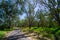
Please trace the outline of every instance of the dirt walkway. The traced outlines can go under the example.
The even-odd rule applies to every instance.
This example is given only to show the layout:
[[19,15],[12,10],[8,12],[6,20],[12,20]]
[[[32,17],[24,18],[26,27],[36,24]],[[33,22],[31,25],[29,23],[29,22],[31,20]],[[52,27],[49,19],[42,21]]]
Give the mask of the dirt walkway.
[[18,29],[19,30],[14,30],[9,33],[8,34],[6,38],[6,40],[34,40],[30,37],[29,36],[25,36],[25,34],[24,34]]

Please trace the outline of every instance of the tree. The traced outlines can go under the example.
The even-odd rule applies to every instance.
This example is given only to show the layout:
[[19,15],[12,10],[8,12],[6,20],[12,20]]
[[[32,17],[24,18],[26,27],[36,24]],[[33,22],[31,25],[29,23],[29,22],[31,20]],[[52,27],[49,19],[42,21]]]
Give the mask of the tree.
[[60,3],[60,0],[42,0],[41,3],[44,4],[45,8],[46,6],[50,12],[50,14],[53,18],[54,19],[57,21],[59,26],[60,26],[60,15],[59,17],[60,11],[60,5],[59,7]]
[[2,24],[0,27],[4,26],[3,27],[4,30],[5,25],[8,29],[9,28],[13,25],[11,24],[15,24],[17,20],[16,20],[18,17],[20,13],[18,12],[21,10],[18,10],[18,5],[17,0],[15,3],[11,3],[14,1],[8,0],[9,1],[3,0],[2,1],[2,3],[1,1],[0,7],[2,14],[1,13],[0,15],[3,15],[1,16],[2,18],[0,19],[4,21],[3,24],[1,22],[0,24]]
[[[50,22],[49,26],[51,27],[52,26],[54,21],[57,21],[58,25],[59,26],[60,26],[60,0],[41,0],[42,5],[44,5],[49,11],[50,12],[49,15],[50,19],[49,17],[50,21],[49,24]],[[55,34],[60,28],[60,27],[58,27],[56,31],[55,29],[55,32],[51,34],[54,34],[55,40],[58,40],[58,38],[56,34]],[[52,22],[52,23],[51,24],[51,22]]]
[[47,27],[47,23],[46,25],[47,22],[45,16],[45,14],[43,10],[38,10],[36,14],[36,17],[38,21],[38,27]]
[[[28,23],[29,28],[31,28],[32,24],[33,26],[34,16],[34,11],[35,5],[33,3],[32,5],[30,1],[32,0],[26,0],[25,3],[25,10],[26,16]],[[26,5],[27,7],[29,9],[26,9]]]

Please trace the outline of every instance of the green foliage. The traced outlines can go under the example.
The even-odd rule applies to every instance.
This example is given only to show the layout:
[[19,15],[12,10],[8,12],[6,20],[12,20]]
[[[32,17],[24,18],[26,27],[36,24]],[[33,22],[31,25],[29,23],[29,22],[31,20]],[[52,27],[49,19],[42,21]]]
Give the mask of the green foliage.
[[8,31],[0,30],[0,40],[4,40],[3,39]]
[[[47,35],[44,35],[44,36],[47,36],[47,37],[50,36],[51,37],[50,34],[53,34],[53,35],[60,35],[60,29],[59,28],[60,28],[60,1],[59,0],[41,0],[38,2],[37,0],[34,0],[31,2],[31,0],[16,0],[16,2],[14,4],[13,1],[9,0],[8,1],[2,0],[2,2],[0,2],[0,31],[2,29],[2,30],[7,30],[10,29],[10,28],[12,29],[14,27],[18,26],[18,27],[22,27],[22,29],[23,31],[32,31],[32,32],[35,32],[39,34],[44,34],[44,33],[47,33]],[[26,17],[25,16],[23,20],[20,20],[20,15],[25,13],[26,14]],[[41,9],[40,7],[42,7],[42,4],[44,8]],[[2,34],[5,34],[2,32],[1,36],[3,36]],[[38,9],[36,10],[38,4]],[[40,3],[42,3],[41,5]],[[25,27],[27,28],[25,29]],[[47,11],[47,10],[49,10]],[[12,27],[12,28],[11,28]],[[49,35],[48,35],[49,34]]]
[[[32,33],[36,33],[36,35],[43,35],[43,37],[45,37],[53,40],[54,39],[54,35],[60,36],[59,34],[60,34],[60,30],[57,30],[58,28],[54,28],[54,27],[48,28],[48,27],[31,27],[31,29],[29,29],[28,27],[25,27],[25,28],[24,27],[22,28],[23,32],[29,32],[29,33],[32,32]],[[57,31],[56,30],[57,30]]]
[[[20,10],[18,8],[18,3],[17,2],[19,1],[15,1],[16,2],[12,3],[14,1],[11,0],[9,0],[5,1],[7,0],[2,0],[0,3],[0,10],[1,8],[0,13],[1,13],[0,16],[0,22],[1,26],[0,24],[0,29],[2,29],[2,30],[6,28],[10,28],[14,26],[17,26],[16,22],[17,24],[17,20],[19,20],[19,18],[20,12],[19,14]],[[22,4],[21,3],[21,5],[22,5]],[[21,11],[22,11],[22,10],[21,9]]]
[[56,35],[58,35],[59,37],[60,33],[60,31],[59,29],[56,33]]
[[0,31],[0,37],[4,37],[6,32],[7,31]]
[[4,38],[5,38],[7,33],[13,30],[13,28],[9,29],[0,30],[0,40],[4,40]]

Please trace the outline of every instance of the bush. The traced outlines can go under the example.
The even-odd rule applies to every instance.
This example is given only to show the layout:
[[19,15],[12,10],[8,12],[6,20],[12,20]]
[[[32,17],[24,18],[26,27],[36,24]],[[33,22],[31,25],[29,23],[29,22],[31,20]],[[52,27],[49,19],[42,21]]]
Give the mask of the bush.
[[0,40],[1,40],[5,37],[6,31],[0,31]]

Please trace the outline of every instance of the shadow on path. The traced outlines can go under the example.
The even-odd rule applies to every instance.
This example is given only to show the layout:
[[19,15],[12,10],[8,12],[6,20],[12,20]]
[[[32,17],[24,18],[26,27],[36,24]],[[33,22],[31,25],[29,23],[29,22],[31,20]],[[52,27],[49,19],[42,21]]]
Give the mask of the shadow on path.
[[27,40],[29,39],[26,37],[30,37],[28,36],[23,36],[26,34],[22,34],[20,35],[16,35],[10,36],[4,39],[7,40],[19,40],[17,39],[22,40],[27,38]]
[[25,34],[24,34],[18,29],[17,29],[12,31],[8,34],[9,36],[3,39],[6,40],[30,40],[28,37],[30,36],[25,36]]

